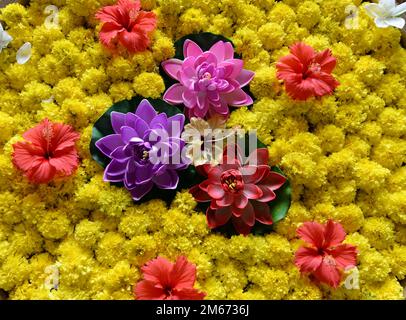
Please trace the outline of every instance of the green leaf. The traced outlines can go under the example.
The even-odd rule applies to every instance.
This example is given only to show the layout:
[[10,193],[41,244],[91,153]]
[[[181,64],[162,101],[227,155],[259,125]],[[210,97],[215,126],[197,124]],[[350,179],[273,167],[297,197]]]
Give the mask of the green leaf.
[[[287,214],[291,204],[291,195],[292,191],[291,186],[288,179],[281,188],[275,192],[277,197],[274,201],[270,202],[269,205],[272,215],[273,219],[273,223],[276,223],[282,220]],[[284,176],[285,176],[281,169],[277,166],[272,168],[272,171],[279,173]]]

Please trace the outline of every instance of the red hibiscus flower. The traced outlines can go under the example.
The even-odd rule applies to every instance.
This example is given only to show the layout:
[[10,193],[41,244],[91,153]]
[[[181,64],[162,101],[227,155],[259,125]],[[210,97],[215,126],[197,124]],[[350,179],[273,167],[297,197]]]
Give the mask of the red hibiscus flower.
[[30,181],[37,184],[50,182],[56,176],[68,176],[72,174],[78,166],[78,154],[76,148],[75,143],[80,137],[78,133],[74,131],[71,126],[58,123],[51,123],[47,118],[38,125],[24,133],[23,136],[26,141],[20,142],[13,144],[13,163],[18,169],[22,170]]
[[104,7],[97,12],[96,17],[98,19],[104,23],[99,34],[100,40],[107,48],[114,52],[118,50],[120,46],[124,47],[131,53],[141,52],[146,50],[150,44],[150,35],[155,29],[157,25],[157,18],[155,13],[141,10],[141,5],[139,0],[119,0],[116,5],[108,6]]
[[302,273],[310,273],[317,281],[328,284],[332,287],[337,288],[341,281],[342,274],[345,269],[356,265],[357,255],[357,251],[355,246],[348,244],[342,244],[346,236],[346,234],[341,224],[329,220],[325,226],[316,222],[307,222],[297,229],[297,233],[301,239],[307,242],[309,246],[299,248],[295,255],[295,263]]
[[291,54],[281,58],[277,64],[277,76],[279,80],[284,80],[287,93],[292,98],[296,100],[306,100],[311,97],[319,97],[332,94],[334,89],[340,84],[331,74],[336,65],[336,58],[332,56],[331,50],[327,49],[317,54],[312,47],[300,42],[292,46],[290,49]]
[[242,161],[240,150],[233,147],[237,154],[232,157],[228,154],[228,147],[224,152],[223,159],[223,163],[217,166],[205,165],[197,167],[197,170],[208,179],[198,185],[191,188],[190,191],[198,202],[210,202],[210,205],[206,212],[208,224],[210,228],[216,228],[226,224],[231,219],[236,231],[240,234],[246,235],[250,233],[251,229],[254,225],[256,220],[264,224],[269,225],[273,223],[268,203],[276,198],[274,191],[282,187],[286,181],[286,178],[279,174],[271,171],[268,165],[268,149],[258,149],[250,155],[245,163]]
[[134,293],[137,300],[201,300],[207,295],[193,288],[196,278],[196,269],[195,265],[187,261],[186,257],[182,256],[177,259],[175,265],[164,258],[160,257],[149,262],[142,268],[144,279],[137,284],[134,288]]

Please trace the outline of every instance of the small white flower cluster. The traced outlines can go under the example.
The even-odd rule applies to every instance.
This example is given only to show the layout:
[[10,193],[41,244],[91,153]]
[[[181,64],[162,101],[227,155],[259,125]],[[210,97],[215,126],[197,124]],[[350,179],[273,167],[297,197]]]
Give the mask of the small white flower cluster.
[[365,5],[365,9],[368,15],[373,18],[377,27],[382,28],[386,28],[392,26],[401,29],[405,26],[405,19],[400,16],[406,12],[406,3],[404,3],[397,5],[395,0],[380,0],[378,4],[372,3]]
[[[30,58],[32,53],[32,46],[30,42],[26,42],[21,46],[17,52],[16,57],[17,63],[20,64],[24,64],[29,61]],[[6,48],[13,39],[9,34],[7,31],[5,31],[1,23],[0,24],[0,54],[2,50]]]

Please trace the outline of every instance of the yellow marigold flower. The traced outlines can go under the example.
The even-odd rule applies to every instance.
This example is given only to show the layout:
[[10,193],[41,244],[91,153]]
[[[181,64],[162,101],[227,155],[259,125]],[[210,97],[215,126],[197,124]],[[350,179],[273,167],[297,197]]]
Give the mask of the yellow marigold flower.
[[70,8],[66,7],[63,7],[59,10],[58,15],[59,19],[59,23],[64,34],[68,34],[70,31],[76,27],[82,26],[84,23],[84,18],[73,13]]
[[384,256],[377,251],[373,249],[365,253],[365,255],[361,256],[360,259],[359,272],[360,270],[360,279],[367,282],[373,282],[384,281],[388,276],[391,271],[391,268],[388,261],[384,257]]
[[395,277],[388,277],[385,281],[381,282],[376,282],[366,283],[364,288],[362,288],[362,293],[363,299],[376,300],[404,300],[403,289]]
[[180,16],[179,20],[178,31],[179,36],[183,36],[189,34],[197,33],[204,30],[208,28],[209,22],[208,17],[199,9],[193,8],[189,8]]
[[292,8],[285,4],[281,2],[277,2],[270,11],[268,17],[269,20],[280,25],[285,29],[286,28],[292,23],[296,22],[296,16],[295,12]]
[[231,37],[233,33],[233,20],[230,18],[221,14],[219,14],[212,17],[210,22],[211,22],[207,30],[209,32],[216,34],[220,34],[226,37]]
[[37,81],[33,81],[25,85],[23,89],[20,94],[20,99],[22,107],[29,111],[40,109],[42,101],[50,98],[52,94],[52,89],[47,85]]
[[89,248],[93,247],[99,239],[103,236],[102,227],[101,223],[97,221],[95,222],[85,219],[79,223],[75,226],[74,237],[75,239],[81,246]]
[[363,159],[355,164],[354,173],[358,186],[366,191],[370,191],[378,188],[382,188],[384,185],[386,180],[390,175],[390,171],[387,169],[381,166],[377,163],[366,159]]
[[378,249],[383,249],[387,248],[393,244],[394,240],[394,225],[392,221],[386,218],[380,217],[373,217],[365,219],[362,229],[362,234],[368,239],[372,246]]
[[134,80],[133,86],[135,93],[141,96],[148,98],[152,98],[156,99],[159,98],[165,89],[165,85],[161,76],[155,73],[149,73],[145,72],[137,76]]
[[114,82],[110,87],[109,92],[110,96],[113,100],[114,103],[124,100],[130,100],[134,95],[134,93],[131,82]]
[[406,134],[406,115],[405,110],[398,110],[393,108],[387,107],[381,113],[378,118],[378,122],[380,125],[384,134],[388,136],[398,137],[400,138]]
[[103,236],[99,242],[95,251],[97,261],[103,265],[107,267],[115,265],[119,261],[126,257],[125,251],[121,250],[117,250],[117,248],[122,248],[125,243],[125,238],[118,233],[114,232],[108,232]]
[[268,267],[263,265],[259,265],[248,269],[248,279],[255,285],[259,286],[265,294],[267,299],[274,300],[279,300],[285,297],[288,292],[290,288],[289,279],[288,275],[285,271]]
[[394,169],[401,166],[406,160],[406,141],[398,138],[387,138],[383,137],[379,143],[372,149],[372,160],[389,169]]
[[16,287],[22,284],[28,278],[30,270],[29,265],[29,261],[25,257],[17,255],[9,254],[5,261],[4,260],[0,269],[0,286],[3,290],[10,291]]
[[319,6],[315,3],[311,1],[306,1],[298,5],[297,18],[299,23],[306,28],[309,29],[313,28],[319,21],[320,20],[321,12]]
[[377,92],[378,96],[382,98],[386,102],[384,103],[390,104],[397,101],[400,97],[404,96],[405,90],[404,84],[404,80],[397,74],[385,74],[382,78],[382,80],[377,88]]
[[39,26],[33,30],[33,35],[32,44],[40,55],[45,55],[51,52],[51,47],[52,49],[53,42],[61,39],[65,36],[63,34],[59,29],[55,28],[51,28],[49,29],[44,26],[46,25],[41,25],[43,26]]
[[355,72],[360,79],[368,86],[374,86],[378,84],[382,78],[385,70],[385,65],[381,62],[369,56],[365,56],[360,58],[358,62],[355,65]]
[[27,9],[22,5],[18,3],[11,3],[1,9],[1,13],[0,17],[7,25],[11,26],[21,24],[27,25],[28,23],[27,19],[28,17],[27,13]]
[[63,238],[66,234],[70,232],[72,228],[70,221],[66,213],[59,211],[48,211],[38,220],[38,229],[43,236],[48,239],[59,239]]
[[381,138],[382,136],[382,128],[378,123],[374,121],[369,121],[371,122],[364,122],[362,126],[360,132],[359,132],[362,138],[363,138],[372,145],[377,144]]
[[51,54],[49,54],[39,60],[38,65],[38,70],[40,78],[46,83],[50,85],[55,85],[61,79],[66,78],[69,74],[69,67],[63,63],[63,60],[59,60]]

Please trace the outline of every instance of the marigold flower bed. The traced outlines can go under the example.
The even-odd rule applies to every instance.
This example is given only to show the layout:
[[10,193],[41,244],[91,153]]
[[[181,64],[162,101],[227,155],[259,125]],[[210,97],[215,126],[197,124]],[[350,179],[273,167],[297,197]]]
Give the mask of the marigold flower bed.
[[[0,297],[11,299],[134,299],[133,287],[142,280],[142,265],[159,256],[165,257],[173,263],[182,255],[197,268],[195,289],[207,294],[206,299],[402,299],[406,275],[406,51],[401,45],[401,30],[394,28],[378,28],[366,13],[360,0],[283,0],[142,0],[142,9],[156,13],[158,23],[148,50],[134,54],[112,54],[99,42],[100,22],[94,15],[103,6],[114,4],[116,0],[32,0],[29,5],[11,4],[0,10],[0,19],[13,40],[0,54]],[[205,216],[188,190],[179,192],[170,206],[159,198],[137,205],[128,190],[103,182],[103,169],[92,158],[89,148],[94,123],[115,103],[138,96],[155,99],[161,98],[167,90],[159,69],[162,62],[175,57],[174,43],[183,36],[207,31],[229,38],[244,61],[244,68],[256,72],[249,89],[255,99],[253,107],[242,107],[232,111],[226,127],[242,126],[246,130],[257,129],[259,138],[268,148],[271,166],[280,166],[292,185],[292,204],[285,218],[274,225],[274,230],[264,235],[231,236],[209,230]],[[359,288],[329,287],[301,274],[294,262],[295,252],[304,244],[295,231],[306,221],[325,223],[330,219],[341,223],[347,235],[344,243],[358,247]],[[39,185],[32,184],[13,164],[13,144],[23,140],[22,135],[45,119],[71,125],[80,135],[77,145],[80,160],[78,169],[72,176]],[[277,61],[290,53],[288,48],[300,40],[319,52],[329,48],[338,62],[333,74],[340,84],[331,96],[301,101],[291,99],[277,76]],[[47,28],[44,22],[48,15],[43,11],[51,3],[59,9],[59,28]],[[32,56],[24,65],[16,62],[16,51],[26,42],[32,43]],[[347,28],[348,8],[351,4],[357,7],[358,28]],[[46,284],[52,273],[47,271],[49,266],[56,266],[59,279],[57,289],[50,291]]]

